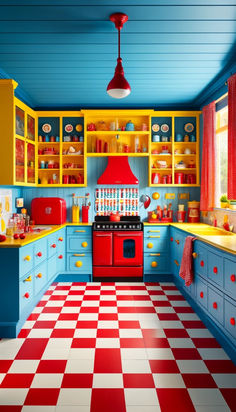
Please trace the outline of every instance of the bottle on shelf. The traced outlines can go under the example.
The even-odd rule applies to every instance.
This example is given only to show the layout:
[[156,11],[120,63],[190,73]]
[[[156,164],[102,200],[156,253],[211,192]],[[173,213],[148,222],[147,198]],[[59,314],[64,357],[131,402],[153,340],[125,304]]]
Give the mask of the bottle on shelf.
[[134,152],[136,153],[140,152],[140,140],[138,135],[136,136],[135,137],[134,148]]
[[72,223],[79,223],[79,203],[78,198],[75,197],[75,194],[73,194],[72,201]]
[[114,135],[111,139],[110,150],[111,153],[116,153],[117,151],[117,140],[115,136]]

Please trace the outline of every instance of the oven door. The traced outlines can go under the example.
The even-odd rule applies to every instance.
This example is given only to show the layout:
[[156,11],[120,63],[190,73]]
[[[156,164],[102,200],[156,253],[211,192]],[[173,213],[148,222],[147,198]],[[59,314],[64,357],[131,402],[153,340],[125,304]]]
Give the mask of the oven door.
[[143,232],[114,232],[113,249],[113,258],[114,266],[143,266]]
[[110,232],[98,232],[94,231],[93,234],[93,265],[96,266],[107,266],[112,265],[112,233]]

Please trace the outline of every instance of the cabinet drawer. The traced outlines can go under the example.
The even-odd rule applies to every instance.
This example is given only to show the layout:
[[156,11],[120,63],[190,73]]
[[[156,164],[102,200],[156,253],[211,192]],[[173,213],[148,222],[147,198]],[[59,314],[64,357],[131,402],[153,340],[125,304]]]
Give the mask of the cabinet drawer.
[[35,242],[34,247],[34,260],[35,266],[39,264],[44,261],[47,257],[47,242],[46,237]]
[[194,270],[195,274],[196,272],[205,277],[207,277],[207,250],[200,246],[197,240],[194,243]]
[[208,295],[207,290],[207,286],[204,282],[199,279],[199,277],[195,276],[196,292],[196,294],[197,302],[206,308],[207,308]]
[[227,300],[225,300],[225,309],[224,324],[227,331],[236,339],[236,306],[235,306]]
[[162,237],[159,235],[154,235],[154,234],[144,238],[144,252],[152,252],[156,253],[159,252],[163,252],[168,253],[169,249],[169,239],[164,237]]
[[74,226],[70,227],[67,227],[67,235],[81,236],[91,236],[91,226]]
[[67,251],[70,252],[79,252],[84,253],[92,250],[92,238],[90,237],[84,237],[86,236],[80,237],[72,236],[68,236],[67,241]]
[[215,283],[223,287],[223,258],[220,256],[211,252],[208,252],[208,257],[207,270],[208,278],[212,280]]
[[57,255],[54,255],[54,256],[50,258],[47,262],[47,279],[48,281],[54,277],[56,273],[57,269]]
[[37,267],[34,271],[34,295],[37,295],[43,287],[47,282],[47,263],[46,261],[37,266]]
[[34,264],[34,245],[32,242],[32,244],[25,246],[19,249],[19,269],[20,277],[24,275],[24,274],[28,272],[33,268]]
[[234,297],[236,296],[236,263],[228,259],[224,259],[224,289],[228,292]]
[[[169,259],[168,255],[154,256],[150,256],[151,254],[152,253],[148,254],[145,254],[144,257],[144,273],[148,274],[149,273],[168,273],[170,272],[169,267]],[[155,255],[155,253],[152,254]]]
[[162,237],[168,237],[169,231],[169,227],[167,226],[144,226],[144,236],[146,237],[152,235],[160,235]]
[[87,254],[87,255],[82,257],[83,253],[76,253],[74,254],[67,254],[67,271],[82,273],[92,273],[92,258],[91,254]]
[[47,240],[47,247],[48,259],[57,253],[57,234],[52,234],[54,235],[50,235]]
[[224,301],[223,296],[219,295],[219,294],[209,287],[208,288],[208,310],[211,314],[219,323],[223,324],[224,322]]
[[33,297],[33,290],[34,278],[32,274],[29,273],[23,277],[20,281],[19,290],[20,295],[19,297],[20,303],[20,312],[32,301]]

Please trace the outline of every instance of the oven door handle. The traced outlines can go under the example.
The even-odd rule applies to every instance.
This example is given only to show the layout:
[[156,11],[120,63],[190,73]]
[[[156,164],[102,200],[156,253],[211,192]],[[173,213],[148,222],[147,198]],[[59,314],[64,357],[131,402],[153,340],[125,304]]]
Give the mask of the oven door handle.
[[120,237],[129,237],[127,238],[134,237],[141,237],[142,235],[142,233],[138,234],[133,234],[127,235],[123,234],[125,235],[121,234],[116,234],[115,232],[115,236]]

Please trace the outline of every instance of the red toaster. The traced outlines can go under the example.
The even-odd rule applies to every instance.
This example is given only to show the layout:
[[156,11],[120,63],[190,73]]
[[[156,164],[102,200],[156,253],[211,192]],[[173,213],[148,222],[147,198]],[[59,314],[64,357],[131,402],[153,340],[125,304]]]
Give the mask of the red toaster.
[[56,197],[46,197],[42,198],[34,198],[31,202],[31,217],[35,224],[46,225],[57,225],[62,224],[66,222],[66,202],[64,199]]

